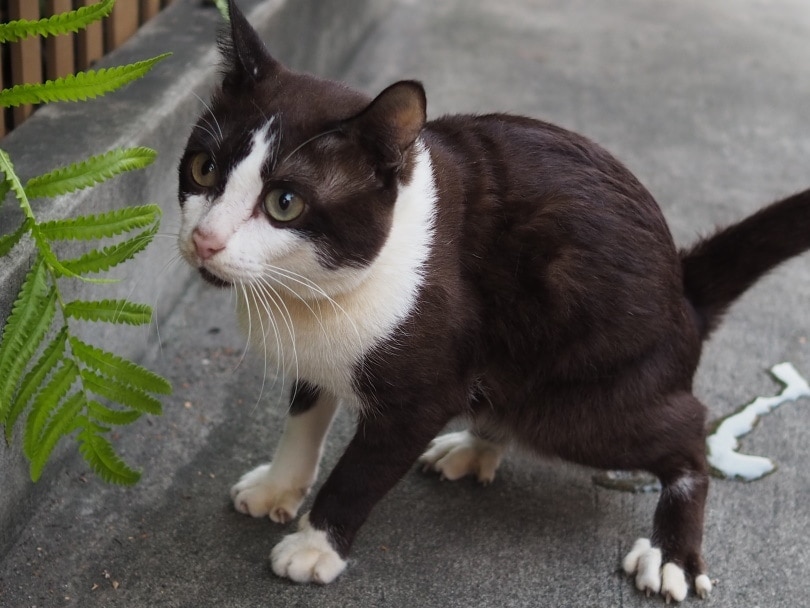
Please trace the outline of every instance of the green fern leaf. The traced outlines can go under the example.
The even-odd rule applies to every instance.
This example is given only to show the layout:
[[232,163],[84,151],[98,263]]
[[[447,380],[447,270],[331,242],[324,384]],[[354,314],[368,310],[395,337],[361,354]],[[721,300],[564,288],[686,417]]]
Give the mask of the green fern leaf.
[[56,289],[47,285],[45,266],[41,258],[37,258],[33,268],[29,271],[5,325],[0,343],[0,421],[5,420],[17,384],[26,366],[44,337],[55,315],[56,303]]
[[141,474],[127,466],[116,453],[108,440],[100,435],[98,426],[90,425],[82,430],[78,437],[80,444],[79,449],[86,462],[90,465],[94,472],[107,482],[123,485],[134,485],[140,478]]
[[167,57],[169,52],[156,57],[127,65],[86,71],[38,84],[22,84],[0,91],[0,107],[13,107],[21,105],[65,101],[82,101],[101,96],[118,89],[126,84],[143,76],[159,61]]
[[101,397],[144,413],[158,415],[162,414],[162,407],[159,401],[140,389],[117,381],[101,375],[93,371],[85,369],[82,373],[82,380],[86,389]]
[[[107,351],[92,346],[74,337],[70,337],[69,340],[72,352],[82,363],[106,377],[131,386],[141,392],[146,393],[169,394],[172,390],[170,385],[165,379],[143,367]],[[129,405],[127,401],[104,395],[114,401]],[[136,408],[142,411],[153,412],[146,408]],[[159,402],[154,401],[158,410],[160,407]]]
[[0,257],[7,255],[11,250],[20,240],[23,235],[30,229],[31,221],[27,218],[14,233],[0,237]]
[[130,424],[136,421],[142,416],[142,412],[134,410],[117,410],[107,407],[96,401],[90,401],[88,405],[88,415],[93,419],[101,423],[119,426]]
[[23,442],[23,451],[30,460],[37,450],[37,443],[52,411],[56,408],[79,376],[79,370],[75,363],[68,359],[63,359],[62,365],[56,369],[51,378],[35,399],[31,410],[28,414]]
[[4,180],[0,184],[0,205],[1,207],[10,189],[8,182]]
[[13,21],[0,25],[0,42],[14,42],[37,35],[45,37],[77,32],[84,28],[88,25],[105,17],[111,13],[115,0],[103,0],[98,3],[72,11],[59,14],[36,21],[22,20]]
[[222,16],[226,22],[229,22],[230,20],[229,10],[227,0],[214,0],[215,5],[219,10]]
[[34,220],[33,214],[22,184],[16,174],[14,170],[13,164],[9,156],[4,150],[0,149],[0,170],[4,175],[4,180],[7,185],[14,193],[20,204],[22,210],[26,217]]
[[67,342],[67,327],[63,327],[57,335],[45,348],[40,357],[23,379],[5,422],[6,426],[5,431],[7,441],[11,442],[12,431],[18,417],[23,412],[35,393],[39,391],[45,379],[62,360]]
[[45,465],[59,440],[77,428],[77,418],[86,405],[86,400],[82,392],[77,392],[65,401],[53,414],[47,425],[34,445],[34,452],[30,459],[30,477],[35,483],[40,477]]
[[136,147],[124,149],[116,149],[104,154],[94,156],[84,160],[33,178],[26,183],[25,190],[29,199],[44,197],[54,197],[90,187],[107,180],[121,173],[144,168],[150,165],[156,157],[156,151],[145,147]]
[[161,211],[157,205],[141,205],[143,206],[126,207],[101,214],[80,216],[75,218],[51,221],[39,224],[37,229],[44,238],[50,240],[86,240],[106,238],[154,224],[160,219]]
[[106,300],[94,301],[75,300],[67,303],[63,309],[65,316],[88,321],[98,321],[122,324],[137,325],[147,324],[151,321],[152,311],[148,305],[130,302],[126,300]]
[[61,265],[69,274],[80,275],[105,271],[119,264],[132,258],[149,244],[158,230],[158,224],[123,242],[100,249],[93,250],[77,258],[62,261]]

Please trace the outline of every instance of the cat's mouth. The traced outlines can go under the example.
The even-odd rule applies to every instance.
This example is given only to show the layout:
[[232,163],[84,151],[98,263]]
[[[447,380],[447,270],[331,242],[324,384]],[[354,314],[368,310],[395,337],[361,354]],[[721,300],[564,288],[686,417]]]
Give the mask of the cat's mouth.
[[203,279],[214,286],[222,288],[231,286],[231,283],[219,277],[203,267],[199,267],[199,272]]

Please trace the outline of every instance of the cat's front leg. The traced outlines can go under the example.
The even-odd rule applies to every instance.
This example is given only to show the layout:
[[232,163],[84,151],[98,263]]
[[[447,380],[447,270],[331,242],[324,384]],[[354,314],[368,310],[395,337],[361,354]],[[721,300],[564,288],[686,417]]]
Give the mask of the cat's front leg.
[[356,533],[374,506],[412,466],[430,441],[441,429],[448,420],[435,418],[420,418],[416,415],[400,413],[397,420],[388,415],[361,419],[356,433],[339,462],[317,495],[311,512],[302,519],[299,531],[284,538],[273,550],[271,556],[272,569],[278,575],[299,582],[330,583],[346,568],[346,559]]
[[231,497],[236,510],[254,517],[268,516],[277,523],[286,523],[294,519],[302,503],[316,479],[324,442],[339,402],[333,395],[305,383],[298,383],[292,388],[290,411],[282,436],[271,463],[261,465],[244,474],[231,489]]

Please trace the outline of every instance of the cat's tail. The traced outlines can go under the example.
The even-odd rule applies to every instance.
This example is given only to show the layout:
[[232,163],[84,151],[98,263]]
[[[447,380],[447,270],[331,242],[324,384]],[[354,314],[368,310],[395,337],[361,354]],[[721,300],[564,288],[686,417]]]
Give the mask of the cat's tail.
[[784,261],[810,249],[810,188],[764,208],[736,224],[720,230],[710,237],[701,240],[691,247],[681,251],[681,255],[685,293],[697,313],[701,337],[706,338],[719,323],[729,306],[761,277]]

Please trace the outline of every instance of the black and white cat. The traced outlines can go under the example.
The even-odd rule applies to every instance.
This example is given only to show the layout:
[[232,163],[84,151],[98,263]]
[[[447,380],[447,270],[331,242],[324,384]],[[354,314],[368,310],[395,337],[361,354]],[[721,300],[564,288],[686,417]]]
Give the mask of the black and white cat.
[[[316,479],[323,444],[337,407],[348,407],[357,415],[357,433],[294,532],[272,549],[272,570],[295,581],[329,583],[344,570],[352,541],[374,505],[417,461],[451,479],[473,474],[483,482],[492,480],[508,442],[591,467],[650,470],[663,483],[651,538],[638,540],[622,564],[641,590],[683,601],[690,578],[697,594],[706,598],[712,588],[701,553],[704,504],[709,485],[704,449],[706,409],[692,394],[692,381],[704,341],[730,304],[769,269],[810,247],[810,190],[781,201],[682,252],[677,251],[659,208],[647,190],[611,155],[585,138],[541,121],[508,115],[450,116],[427,122],[425,93],[417,81],[397,82],[372,99],[341,84],[290,71],[273,59],[238,8],[231,2],[231,32],[221,44],[225,60],[223,83],[192,133],[180,165],[181,253],[210,283],[234,289],[242,321],[268,359],[294,381],[287,424],[272,462],[246,473],[231,491],[236,510],[282,523],[292,520]],[[471,430],[436,437],[451,419],[465,416]]]

